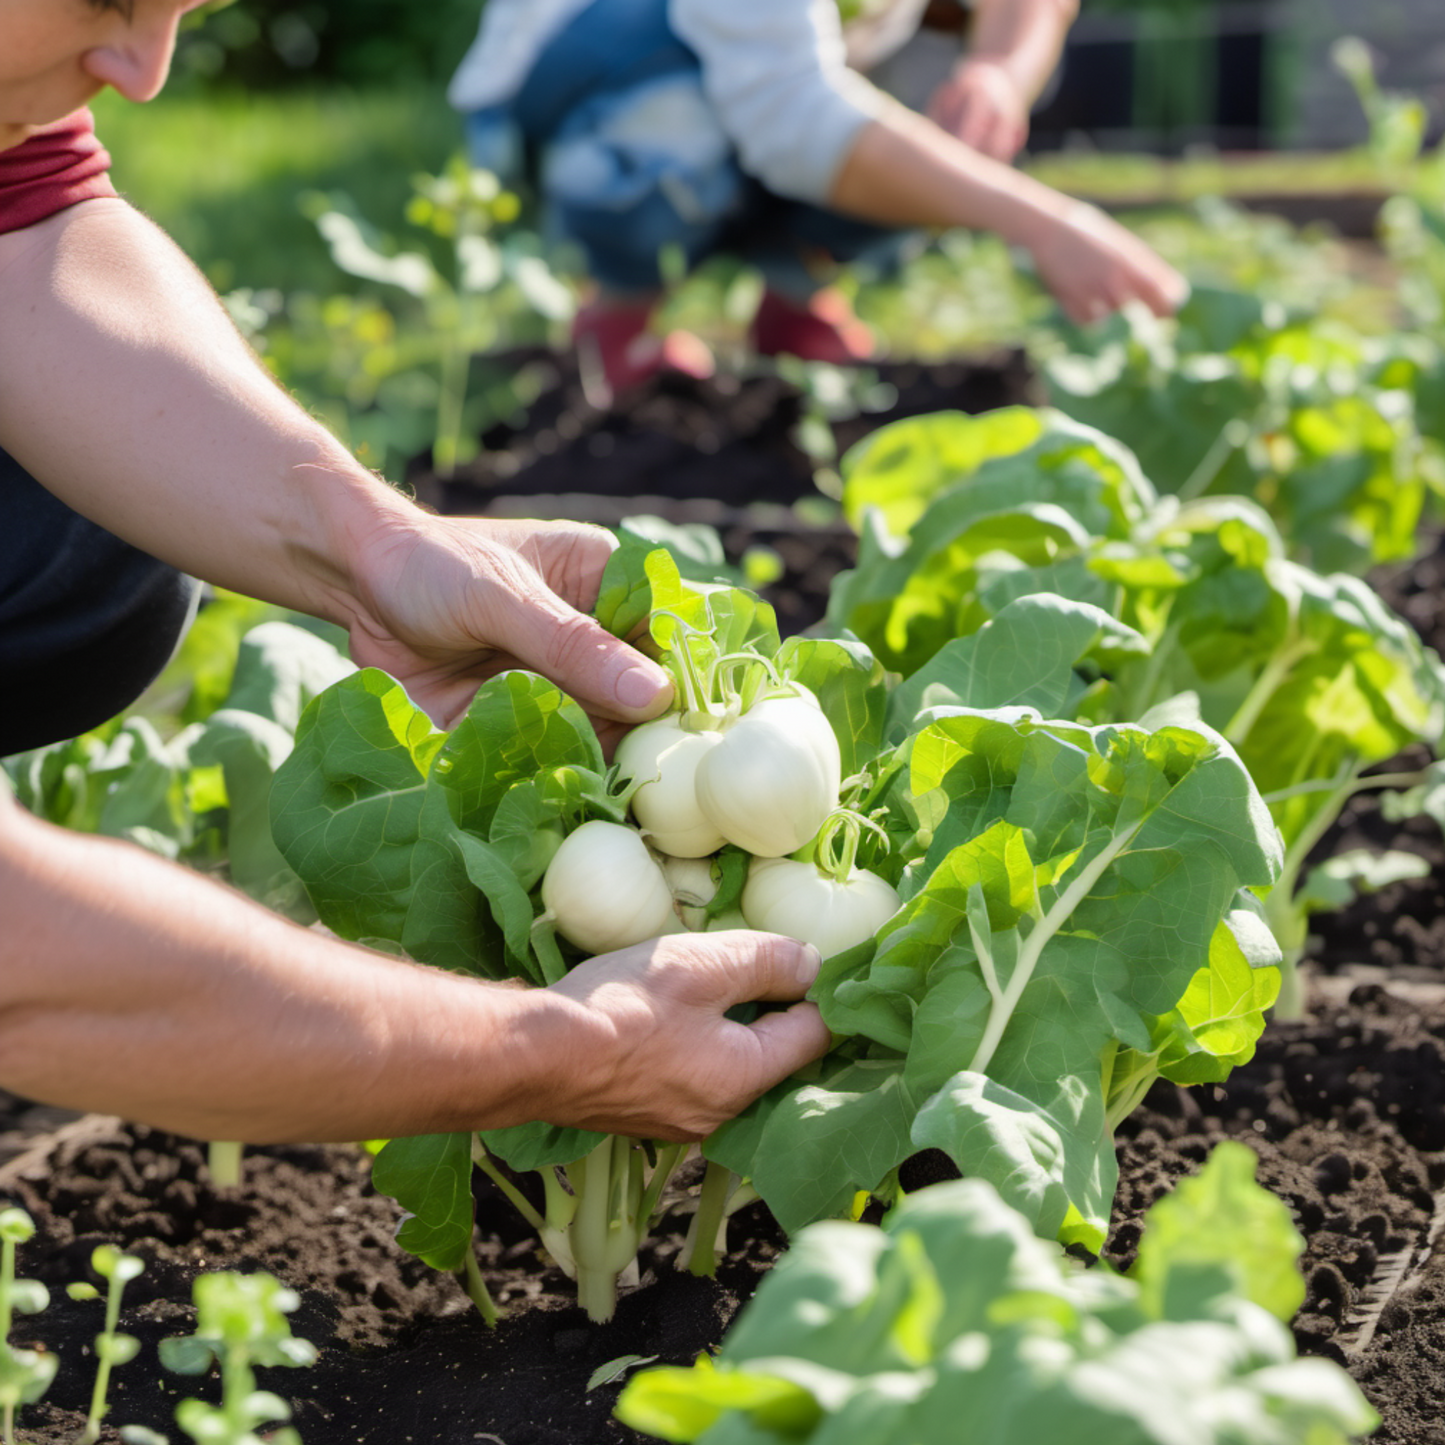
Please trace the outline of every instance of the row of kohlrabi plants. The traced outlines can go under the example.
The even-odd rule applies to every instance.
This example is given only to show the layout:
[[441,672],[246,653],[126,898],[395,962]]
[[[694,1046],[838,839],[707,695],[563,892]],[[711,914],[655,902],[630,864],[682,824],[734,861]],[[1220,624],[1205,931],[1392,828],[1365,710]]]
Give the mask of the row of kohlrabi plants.
[[[943,707],[890,680],[855,637],[779,639],[770,608],[745,591],[685,583],[668,553],[626,537],[605,576],[596,614],[608,628],[653,650],[678,683],[673,713],[632,733],[610,769],[585,714],[548,681],[518,670],[488,681],[453,732],[440,734],[393,680],[369,669],[339,681],[309,705],[271,795],[274,838],[329,928],[436,966],[547,985],[585,956],[685,928],[744,927],[782,931],[820,946],[826,965],[813,992],[836,1039],[832,1052],[714,1134],[684,1261],[706,1273],[728,1211],[760,1194],[787,1231],[849,1212],[861,1191],[891,1200],[900,1164],[922,1147],[943,1148],[964,1174],[987,1180],[1045,1236],[1100,1246],[1116,1181],[1112,1130],[1160,1074],[1184,1083],[1220,1080],[1251,1052],[1278,984],[1278,952],[1249,889],[1268,887],[1282,866],[1278,833],[1234,749],[1206,725],[1094,725],[1070,707],[1080,670],[1147,649],[1142,637],[1101,608],[1048,595],[1024,599],[1011,626],[966,640]],[[492,1313],[472,1252],[474,1164],[528,1217],[595,1319],[609,1316],[682,1150],[543,1124],[391,1141],[376,1159],[374,1182],[408,1209],[398,1239],[431,1264],[463,1273],[482,1312]]]
[[[1160,497],[1124,446],[1055,412],[1013,408],[974,417],[945,413],[895,424],[876,433],[846,458],[845,506],[861,532],[858,566],[835,585],[830,620],[859,636],[907,680],[897,694],[925,704],[955,701],[974,652],[1013,637],[1044,591],[1105,610],[1120,631],[1107,651],[1085,658],[1053,702],[1056,715],[1096,723],[1202,720],[1224,736],[1244,761],[1286,844],[1282,874],[1263,895],[1266,916],[1291,963],[1303,952],[1311,910],[1340,905],[1357,886],[1376,886],[1424,866],[1409,855],[1337,858],[1306,875],[1305,862],[1351,795],[1363,788],[1387,788],[1386,804],[1396,816],[1439,806],[1436,770],[1386,774],[1369,772],[1412,744],[1438,744],[1445,684],[1440,661],[1365,583],[1348,574],[1321,574],[1290,558],[1273,522],[1254,501],[1233,496]],[[1058,623],[1051,612],[1046,623],[1029,623],[1028,649],[1049,648]]]

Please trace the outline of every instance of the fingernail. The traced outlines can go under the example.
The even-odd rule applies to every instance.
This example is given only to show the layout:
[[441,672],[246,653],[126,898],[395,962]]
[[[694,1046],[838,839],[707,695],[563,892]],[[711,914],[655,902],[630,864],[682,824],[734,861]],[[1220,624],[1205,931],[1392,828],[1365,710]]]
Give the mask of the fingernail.
[[822,961],[821,954],[817,947],[811,944],[804,944],[802,948],[802,965],[800,972],[803,982],[810,984],[815,980],[820,970]]
[[618,678],[614,688],[614,695],[618,703],[625,708],[642,710],[655,702],[668,689],[668,681],[665,674],[658,668],[648,666],[634,665],[622,673]]

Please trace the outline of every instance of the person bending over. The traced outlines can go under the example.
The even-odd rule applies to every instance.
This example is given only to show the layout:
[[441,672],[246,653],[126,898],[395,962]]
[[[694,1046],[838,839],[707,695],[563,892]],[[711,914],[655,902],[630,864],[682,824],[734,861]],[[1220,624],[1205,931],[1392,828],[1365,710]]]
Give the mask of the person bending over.
[[449,98],[464,115],[472,160],[509,178],[526,171],[538,186],[549,231],[580,246],[600,291],[574,323],[577,345],[593,353],[611,390],[622,390],[667,367],[705,376],[713,363],[703,342],[686,332],[652,335],[649,322],[660,292],[660,257],[672,250],[692,265],[717,252],[734,253],[760,268],[767,287],[751,332],[757,350],[843,364],[868,356],[873,340],[828,280],[839,262],[895,260],[912,227],[990,230],[1031,253],[1040,277],[1075,321],[1090,322],[1134,300],[1163,315],[1188,293],[1183,279],[1142,242],[1106,216],[1011,169],[1008,163],[1026,138],[1029,106],[1052,73],[1077,0],[979,0],[971,50],[934,91],[925,117],[902,106],[859,73],[886,60],[918,29],[925,0],[873,0],[846,30],[833,0],[488,0],[478,37],[450,84]]

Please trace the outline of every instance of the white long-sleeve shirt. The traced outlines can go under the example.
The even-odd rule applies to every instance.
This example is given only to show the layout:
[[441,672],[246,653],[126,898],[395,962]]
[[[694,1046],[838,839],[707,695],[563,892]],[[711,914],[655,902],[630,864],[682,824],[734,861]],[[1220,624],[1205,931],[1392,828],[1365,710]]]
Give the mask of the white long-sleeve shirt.
[[[669,0],[669,20],[676,37],[699,57],[704,91],[721,127],[736,148],[743,169],[778,195],[806,201],[824,202],[858,132],[887,102],[879,91],[847,65],[842,26],[834,0]],[[453,107],[469,112],[508,101],[522,87],[546,44],[594,0],[488,0],[479,35],[454,77],[448,92]],[[915,30],[924,0],[890,0],[890,29],[900,45]]]

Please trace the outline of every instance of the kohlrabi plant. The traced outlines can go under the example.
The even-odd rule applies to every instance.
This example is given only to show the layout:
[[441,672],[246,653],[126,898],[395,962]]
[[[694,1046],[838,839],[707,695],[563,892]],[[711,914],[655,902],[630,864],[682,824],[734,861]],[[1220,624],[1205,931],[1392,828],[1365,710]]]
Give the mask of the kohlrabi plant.
[[[35,1315],[48,1307],[49,1291],[39,1281],[16,1278],[16,1247],[31,1240],[35,1231],[34,1221],[24,1210],[13,1206],[0,1210],[0,1439],[7,1445],[15,1445],[15,1416],[20,1406],[34,1403],[45,1395],[58,1369],[59,1357],[41,1347],[15,1347],[8,1339],[16,1313]],[[144,1262],[109,1245],[101,1245],[92,1253],[92,1268],[107,1281],[104,1326],[95,1337],[96,1375],[85,1426],[74,1445],[93,1445],[100,1437],[112,1370],[136,1358],[140,1341],[117,1328],[124,1286],[143,1272]],[[76,1301],[99,1298],[99,1292],[87,1282],[68,1286],[69,1296]]]
[[[272,794],[275,840],[330,928],[437,965],[547,985],[586,955],[680,930],[730,926],[776,929],[818,945],[826,968],[815,992],[840,1046],[808,1075],[778,1089],[714,1137],[683,1265],[709,1272],[727,1214],[760,1193],[787,1229],[848,1210],[860,1189],[890,1195],[902,1159],[929,1144],[948,1149],[964,1170],[997,1180],[1047,1234],[1094,1240],[1114,1187],[1111,1127],[1158,1072],[1187,1082],[1221,1077],[1253,1048],[1278,956],[1242,888],[1268,884],[1278,866],[1277,833],[1229,745],[1203,727],[1095,727],[1047,721],[1038,709],[1071,697],[1090,657],[1148,650],[1142,637],[1095,606],[1026,597],[1005,624],[1047,632],[1052,609],[1065,619],[1047,646],[1022,651],[988,632],[948,676],[895,704],[876,659],[853,637],[779,639],[770,609],[743,591],[685,584],[669,554],[627,537],[604,576],[597,617],[659,658],[678,683],[674,712],[633,732],[609,770],[582,710],[543,679],[517,671],[489,680],[452,733],[440,735],[393,681],[372,670],[342,680],[310,705]],[[683,1151],[543,1124],[391,1141],[376,1159],[374,1182],[407,1208],[400,1243],[438,1267],[458,1272],[484,1316],[494,1315],[473,1256],[472,1168],[479,1167],[531,1222],[595,1319],[609,1316]],[[541,1175],[541,1206],[512,1176]]]
[[1422,435],[1428,419],[1419,418],[1410,376],[1392,363],[1400,342],[1361,336],[1342,324],[1287,316],[1283,307],[1247,294],[1198,287],[1176,320],[1161,321],[1142,311],[1114,318],[1103,335],[1070,334],[1071,350],[1052,350],[1045,365],[1053,405],[1131,447],[1154,486],[1187,502],[1208,493],[1251,496],[1269,511],[1289,545],[1290,556],[1322,570],[1364,571],[1371,564],[1413,556],[1423,501],[1445,481],[1438,446]]
[[[1284,869],[1267,897],[1268,918],[1291,964],[1304,948],[1309,914],[1327,895],[1298,887],[1307,856],[1352,794],[1362,788],[1408,785],[1414,778],[1368,772],[1412,743],[1438,741],[1445,684],[1439,660],[1364,583],[1346,574],[1322,575],[1287,559],[1278,532],[1260,507],[1245,498],[1207,496],[1191,502],[1155,500],[1128,455],[1082,439],[1077,424],[1013,408],[974,419],[947,413],[885,428],[848,460],[850,514],[862,524],[859,567],[835,592],[834,624],[855,626],[909,676],[890,701],[890,726],[896,736],[919,705],[956,702],[969,693],[981,659],[1015,651],[1018,700],[1091,723],[1204,721],[1233,744],[1263,794],[1287,844]],[[1074,660],[1065,689],[1040,701],[1029,661],[1067,654]],[[1129,507],[1100,507],[1123,475],[1132,477]],[[1291,970],[1286,1007],[1299,1004]]]
[[[273,793],[274,838],[327,924],[343,936],[400,949],[426,963],[539,984],[555,982],[579,959],[686,929],[746,925],[748,869],[786,863],[822,885],[869,898],[841,937],[857,943],[898,905],[887,881],[864,878],[857,858],[860,828],[885,850],[889,842],[874,823],[842,806],[863,796],[866,765],[878,748],[884,692],[880,669],[857,643],[779,639],[771,609],[745,591],[685,584],[668,552],[631,538],[605,577],[597,615],[619,635],[635,635],[675,674],[679,702],[670,716],[633,731],[608,770],[592,728],[578,706],[540,678],[516,671],[488,682],[451,735],[440,735],[390,678],[366,671],[333,686],[307,711]],[[611,1316],[618,1280],[628,1281],[683,1150],[541,1124],[504,1130],[391,1141],[377,1158],[374,1181],[411,1211],[399,1240],[435,1266],[456,1271],[484,1317],[494,1316],[472,1254],[471,1169],[481,1167],[528,1218],[594,1318]],[[746,1196],[720,1165],[702,1189],[703,1219],[683,1262],[708,1272],[724,1215]],[[540,1173],[545,1203],[538,1209],[510,1176]]]
[[804,1229],[727,1334],[715,1359],[704,1355],[691,1368],[661,1367],[637,1374],[622,1392],[616,1413],[627,1425],[663,1440],[711,1445],[903,1445],[977,1438],[1003,1445],[1176,1445],[1343,1444],[1372,1430],[1379,1419],[1341,1367],[1321,1359],[1298,1359],[1287,1324],[1305,1294],[1297,1262],[1303,1246],[1284,1205],[1253,1181],[1255,1159],[1245,1146],[1225,1141],[1200,1171],[1149,1210],[1136,1264],[1123,1276],[1102,1264],[1087,1270],[1056,1245],[1037,1239],[1025,1220],[980,1179],[935,1184],[901,1201],[879,1227],[827,1221]]
[[[511,226],[520,213],[520,200],[489,171],[473,168],[459,155],[438,175],[416,176],[405,219],[428,234],[428,242],[417,249],[394,251],[345,194],[311,194],[302,201],[341,270],[363,280],[398,289],[417,303],[425,323],[412,365],[436,365],[433,459],[438,474],[446,476],[475,454],[479,426],[469,425],[468,394],[472,356],[495,350],[521,323],[536,328],[570,319],[576,305],[575,294],[549,267],[537,236]],[[356,381],[376,389],[376,369],[362,365]]]

